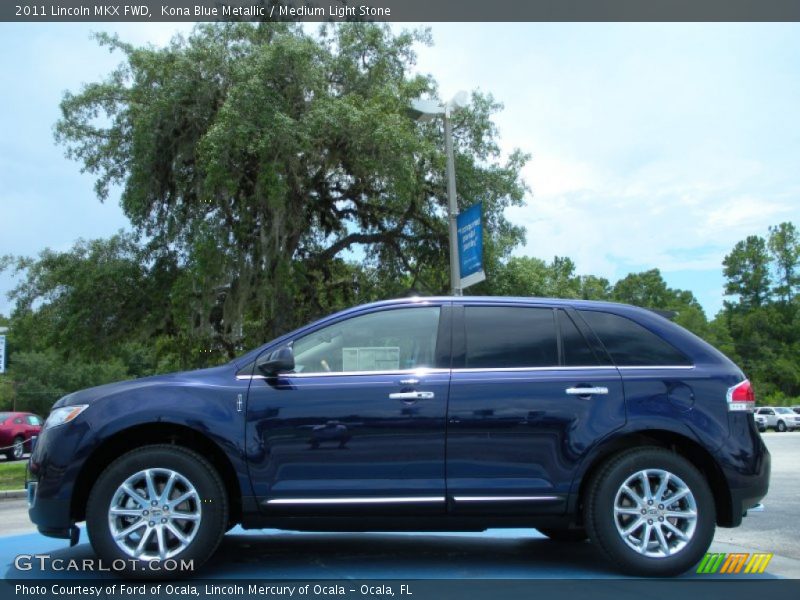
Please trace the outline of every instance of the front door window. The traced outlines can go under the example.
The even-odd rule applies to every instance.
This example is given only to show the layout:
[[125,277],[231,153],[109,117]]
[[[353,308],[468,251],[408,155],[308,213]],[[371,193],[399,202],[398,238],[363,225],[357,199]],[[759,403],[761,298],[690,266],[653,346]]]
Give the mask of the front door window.
[[403,309],[388,310],[359,316],[325,327],[295,341],[293,347],[295,362],[295,372],[303,374],[333,372],[385,372],[435,367],[435,353],[440,307],[416,307]]

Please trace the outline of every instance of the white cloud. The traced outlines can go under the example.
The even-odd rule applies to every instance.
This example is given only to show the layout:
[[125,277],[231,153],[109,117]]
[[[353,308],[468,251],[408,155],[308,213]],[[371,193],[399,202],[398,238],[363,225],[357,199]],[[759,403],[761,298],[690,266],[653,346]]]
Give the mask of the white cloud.
[[[519,147],[533,155],[523,174],[532,191],[527,207],[508,210],[508,217],[527,226],[529,240],[518,252],[545,258],[560,255],[572,257],[581,273],[600,274],[614,281],[631,271],[658,267],[665,273],[682,273],[678,280],[704,281],[685,273],[705,274],[709,284],[721,282],[721,260],[736,242],[751,234],[765,235],[769,225],[785,220],[800,221],[800,121],[793,118],[800,95],[800,78],[792,57],[800,50],[798,25],[718,24],[486,24],[434,26],[435,47],[421,52],[420,69],[433,75],[446,91],[480,88],[491,92],[506,108],[496,117],[504,151]],[[718,299],[707,283],[698,295]]]

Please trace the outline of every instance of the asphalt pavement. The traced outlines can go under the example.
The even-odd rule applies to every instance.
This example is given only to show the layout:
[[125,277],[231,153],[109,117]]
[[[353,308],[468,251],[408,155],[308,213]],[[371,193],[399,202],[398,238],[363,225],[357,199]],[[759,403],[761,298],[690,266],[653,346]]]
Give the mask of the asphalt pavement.
[[[203,578],[320,579],[381,579],[385,578],[432,579],[600,579],[621,577],[590,543],[570,544],[552,542],[533,529],[499,529],[478,533],[377,533],[373,534],[299,533],[274,530],[244,531],[237,527],[226,535],[217,553],[202,571]],[[764,438],[772,454],[772,481],[764,512],[749,514],[740,528],[718,529],[711,552],[771,552],[775,554],[764,575],[736,575],[740,578],[800,578],[800,547],[796,509],[800,495],[800,432],[778,434],[769,432]],[[49,554],[52,558],[81,559],[95,557],[83,530],[80,544],[70,549],[67,542],[40,536],[27,520],[26,502],[22,499],[0,500],[0,578],[96,578],[98,573],[40,571],[37,567],[23,572],[14,566],[18,554]],[[685,578],[710,577],[688,573]]]

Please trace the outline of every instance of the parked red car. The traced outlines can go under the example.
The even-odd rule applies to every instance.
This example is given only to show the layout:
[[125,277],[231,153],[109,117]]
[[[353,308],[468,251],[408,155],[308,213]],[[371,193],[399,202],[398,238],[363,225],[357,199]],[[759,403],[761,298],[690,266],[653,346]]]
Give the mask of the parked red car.
[[31,452],[31,437],[40,434],[42,426],[42,419],[35,414],[23,412],[0,412],[0,453],[5,454],[8,460],[20,460],[26,452]]

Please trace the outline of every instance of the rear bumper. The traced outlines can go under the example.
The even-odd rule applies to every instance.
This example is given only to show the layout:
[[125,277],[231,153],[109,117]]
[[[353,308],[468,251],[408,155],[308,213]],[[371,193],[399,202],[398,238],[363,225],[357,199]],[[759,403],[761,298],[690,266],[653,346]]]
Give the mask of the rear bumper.
[[735,527],[740,525],[743,517],[747,511],[757,505],[768,493],[771,468],[771,456],[765,447],[759,458],[755,472],[746,475],[740,471],[725,473],[730,484],[731,504],[731,523],[720,523],[724,526]]

